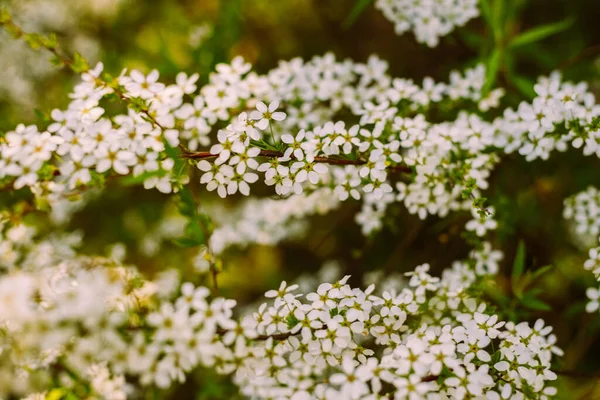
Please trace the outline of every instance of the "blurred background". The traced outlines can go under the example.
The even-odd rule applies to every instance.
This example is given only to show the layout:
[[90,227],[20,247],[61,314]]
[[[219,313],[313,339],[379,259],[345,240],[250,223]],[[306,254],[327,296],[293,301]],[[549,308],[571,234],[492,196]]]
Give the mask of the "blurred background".
[[[241,54],[263,74],[283,59],[334,53],[337,57],[365,61],[373,53],[390,62],[390,75],[420,80],[426,76],[445,82],[450,71],[485,61],[494,45],[487,24],[480,17],[457,29],[433,50],[416,42],[410,33],[397,37],[391,24],[366,0],[333,0],[0,0],[0,5],[8,5],[17,20],[29,31],[56,32],[66,49],[79,52],[93,62],[103,60],[106,70],[116,76],[124,68],[161,71],[161,80],[171,82],[179,71],[198,72],[204,82],[215,65]],[[566,355],[558,365],[570,375],[559,379],[559,398],[600,399],[600,317],[584,313],[585,289],[595,283],[592,274],[582,268],[594,239],[573,236],[571,226],[562,219],[563,199],[592,185],[600,186],[600,161],[573,153],[556,155],[552,161],[528,163],[516,156],[506,158],[497,169],[487,196],[496,209],[500,228],[492,237],[494,246],[506,252],[499,278],[482,294],[508,311],[508,317],[534,320],[540,316],[553,326]],[[470,214],[454,214],[445,219],[429,218],[423,221],[399,208],[391,209],[382,232],[365,239],[353,219],[360,205],[347,203],[340,210],[309,220],[309,234],[273,247],[259,246],[228,250],[224,255],[224,271],[219,278],[222,294],[244,303],[255,301],[268,289],[277,286],[282,279],[311,281],[319,272],[326,280],[352,273],[352,283],[402,282],[402,273],[428,261],[436,272],[467,255],[470,249],[460,234]],[[561,21],[571,21],[564,32],[505,55],[496,83],[507,90],[505,103],[512,106],[529,97],[536,77],[560,69],[569,79],[588,81],[594,93],[600,92],[600,0],[506,0],[504,27],[506,40],[531,27]],[[109,190],[93,195],[72,211],[75,217],[62,223],[65,230],[80,229],[84,234],[85,251],[112,254],[126,249],[125,259],[151,275],[175,266],[187,277],[192,277],[193,250],[182,250],[171,243],[180,234],[184,223],[163,194],[134,187]],[[78,77],[50,66],[48,53],[36,53],[0,32],[0,131],[12,130],[19,123],[39,123],[38,114],[68,105],[67,94]],[[512,299],[510,276],[518,242],[525,243],[527,270],[534,271],[549,264],[554,267],[534,282],[543,305],[522,307]],[[234,398],[227,386],[204,371],[172,394],[173,399]],[[17,208],[25,193],[1,194],[2,205]],[[209,206],[216,198],[192,184],[198,203]],[[232,206],[241,199],[234,196]]]

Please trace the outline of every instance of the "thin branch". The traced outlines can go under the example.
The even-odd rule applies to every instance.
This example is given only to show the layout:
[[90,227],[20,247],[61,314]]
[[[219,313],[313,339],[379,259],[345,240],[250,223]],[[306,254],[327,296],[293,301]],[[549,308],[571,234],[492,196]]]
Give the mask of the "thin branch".
[[[361,159],[355,160],[334,158],[322,156],[314,157],[314,162],[335,165],[365,165],[369,162]],[[208,152],[185,152],[180,155],[184,158],[198,160],[215,158],[219,156]],[[268,150],[260,150],[259,157],[280,158],[284,156],[284,153],[280,151]],[[411,173],[412,169],[410,167],[403,165],[390,165],[387,170],[389,170],[401,173]]]
[[[82,58],[85,63],[80,65],[76,68],[74,58],[59,51],[59,44],[57,43],[50,45],[42,39],[38,44],[40,48],[42,48],[53,54],[60,63],[74,72],[78,74],[89,73],[90,71],[89,63]],[[17,39],[25,38],[31,34],[22,29],[19,25],[15,24],[13,20],[9,19],[0,23],[0,28],[3,28],[13,35]],[[107,82],[96,76],[96,83],[102,86],[112,89],[117,96],[126,104],[130,104],[131,98],[126,95],[118,86],[113,87]],[[144,103],[144,107],[140,109],[140,112],[144,114],[150,121],[152,123],[164,132],[165,129],[149,111],[147,104]],[[41,38],[48,39],[40,34],[34,34]]]
[[[302,332],[299,330],[295,332],[290,332],[271,334],[272,335],[263,334],[252,337],[248,337],[249,340],[261,341],[265,341],[269,339],[280,341],[288,339],[290,337],[299,335]],[[224,335],[231,330],[225,329],[218,329],[216,332],[217,335]],[[321,327],[322,328],[315,329],[315,331],[324,330],[328,329],[326,324]]]
[[217,297],[220,296],[220,292],[218,282],[218,275],[219,273],[214,262],[212,262],[210,268],[211,275],[214,295]]
[[585,49],[575,56],[562,62],[558,67],[559,70],[563,71],[577,64],[584,59],[588,57],[596,55],[600,53],[600,44],[591,46]]

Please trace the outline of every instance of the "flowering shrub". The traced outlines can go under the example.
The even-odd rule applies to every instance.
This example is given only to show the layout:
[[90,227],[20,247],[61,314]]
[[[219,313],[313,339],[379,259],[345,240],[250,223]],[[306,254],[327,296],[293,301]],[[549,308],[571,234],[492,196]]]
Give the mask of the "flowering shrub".
[[462,26],[479,15],[477,0],[414,1],[410,0],[377,0],[375,4],[377,8],[381,10],[387,19],[393,22],[396,33],[401,34],[409,30],[413,30],[417,41],[425,43],[430,47],[435,47],[439,42],[439,38],[448,34],[457,26]]
[[[173,81],[162,81],[158,70],[125,69],[116,77],[106,72],[102,63],[92,66],[78,53],[71,57],[60,46],[57,36],[25,32],[7,11],[1,11],[0,24],[15,39],[51,53],[54,63],[80,75],[66,108],[43,114],[39,125],[21,124],[3,135],[0,144],[0,178],[3,190],[18,199],[3,211],[0,229],[0,395],[34,399],[87,398],[114,399],[158,397],[183,384],[200,369],[226,377],[243,397],[271,399],[467,399],[546,399],[556,397],[561,350],[557,336],[542,318],[524,318],[519,309],[549,311],[537,288],[530,288],[548,269],[527,269],[524,245],[516,251],[509,298],[498,293],[502,262],[508,258],[492,238],[504,230],[502,208],[482,196],[493,187],[493,174],[511,157],[530,163],[549,160],[568,150],[599,157],[600,108],[587,84],[566,81],[558,71],[536,81],[532,97],[511,107],[504,104],[505,88],[492,86],[500,65],[493,61],[452,72],[445,83],[427,77],[420,82],[390,75],[387,62],[373,55],[364,63],[337,59],[331,52],[305,61],[297,57],[261,74],[240,56],[216,65],[209,77],[179,71]],[[401,209],[421,220],[466,215],[459,228],[471,249],[465,258],[449,262],[439,274],[424,262],[402,277],[376,275],[362,286],[324,267],[319,276],[282,283],[264,294],[266,300],[237,305],[236,296],[222,296],[219,277],[228,264],[228,250],[276,244],[311,234],[310,216],[332,214],[349,205],[358,205],[351,214],[365,237],[372,238],[384,229],[391,212]],[[85,237],[62,226],[98,196],[133,186],[156,192],[165,208],[153,206],[152,214],[165,213],[158,228],[131,228],[145,256],[158,257],[167,241],[194,252],[164,256],[158,273],[149,273],[127,261],[127,247],[112,240],[108,256],[87,252]],[[418,41],[434,47],[440,38],[479,14],[477,1],[375,1],[399,33],[413,29]],[[565,200],[564,218],[575,221],[577,234],[600,235],[599,191],[591,188]],[[584,267],[600,278],[600,247],[592,248]],[[588,313],[599,310],[600,289],[588,288]],[[196,200],[207,192],[216,192],[213,204]],[[246,197],[231,207],[230,197]]]

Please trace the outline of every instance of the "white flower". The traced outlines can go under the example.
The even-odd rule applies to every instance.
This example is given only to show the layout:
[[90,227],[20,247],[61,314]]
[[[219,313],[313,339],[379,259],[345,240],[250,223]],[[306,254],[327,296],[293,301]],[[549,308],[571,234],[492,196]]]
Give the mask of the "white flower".
[[111,168],[115,170],[118,173],[124,175],[129,173],[129,169],[128,166],[132,165],[135,161],[135,155],[130,151],[120,149],[115,145],[108,147],[101,147],[96,150],[94,155],[97,159],[96,167],[96,171],[100,173],[106,172]]
[[258,121],[255,125],[258,129],[265,130],[269,125],[270,121],[283,121],[286,117],[286,113],[276,111],[279,106],[279,101],[274,101],[269,104],[268,108],[263,102],[257,103],[256,107],[257,111],[253,111],[250,115],[251,119]]

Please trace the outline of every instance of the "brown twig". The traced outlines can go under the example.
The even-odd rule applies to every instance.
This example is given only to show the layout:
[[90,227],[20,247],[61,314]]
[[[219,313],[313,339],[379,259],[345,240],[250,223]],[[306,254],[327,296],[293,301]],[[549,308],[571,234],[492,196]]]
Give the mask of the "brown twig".
[[220,294],[220,292],[218,282],[218,276],[219,272],[217,270],[216,265],[212,262],[210,268],[211,275],[213,287],[213,289],[214,294],[217,298]]
[[559,70],[564,70],[569,68],[572,66],[578,64],[582,60],[590,56],[596,55],[600,53],[600,44],[591,46],[585,49],[575,56],[562,62],[558,67]]
[[[314,162],[335,165],[365,165],[369,162],[361,159],[355,160],[334,158],[322,156],[314,157]],[[185,152],[181,154],[183,158],[198,160],[209,159],[218,157],[218,155],[207,152]],[[268,150],[260,150],[259,157],[279,158],[284,156],[284,153],[280,151]],[[411,173],[412,169],[405,165],[388,165],[388,170],[401,173]],[[291,159],[296,159],[292,157]]]

